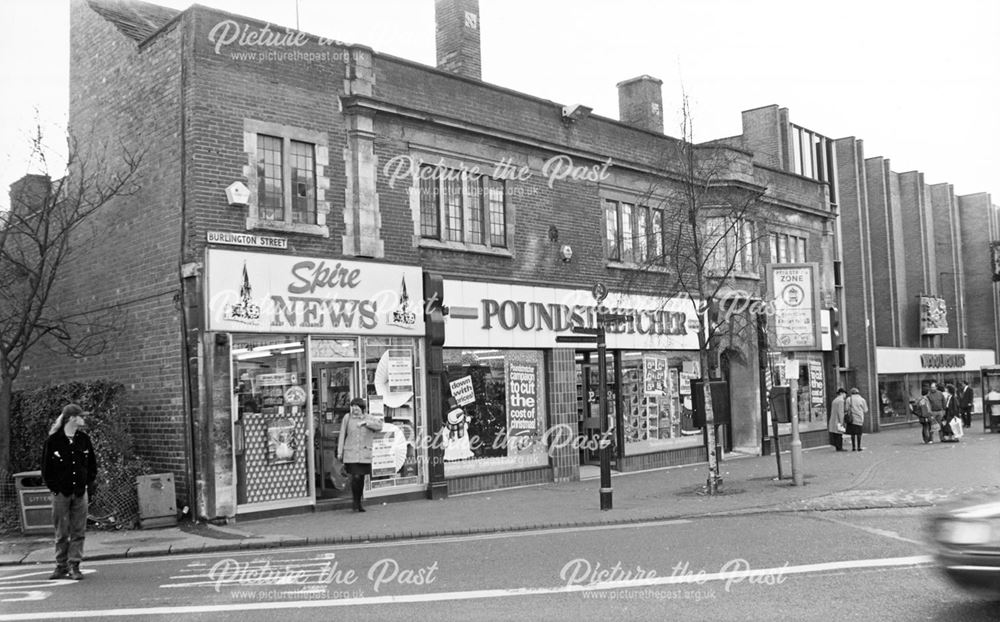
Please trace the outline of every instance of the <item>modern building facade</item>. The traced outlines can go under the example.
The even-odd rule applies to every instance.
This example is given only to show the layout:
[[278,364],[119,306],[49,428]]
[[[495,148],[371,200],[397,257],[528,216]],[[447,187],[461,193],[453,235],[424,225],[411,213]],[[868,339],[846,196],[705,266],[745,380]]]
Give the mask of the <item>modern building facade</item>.
[[981,412],[980,367],[996,363],[999,311],[990,246],[997,237],[997,208],[986,193],[956,196],[950,183],[927,184],[921,171],[895,172],[884,157],[865,157],[863,141],[850,136],[834,140],[791,123],[787,109],[770,106],[743,112],[744,142],[760,159],[828,184],[832,206],[837,213],[834,269],[838,315],[838,383],[844,386],[857,386],[878,415],[865,424],[874,432],[884,425],[913,421],[909,406],[932,381],[955,385],[968,379],[977,395],[977,412]]

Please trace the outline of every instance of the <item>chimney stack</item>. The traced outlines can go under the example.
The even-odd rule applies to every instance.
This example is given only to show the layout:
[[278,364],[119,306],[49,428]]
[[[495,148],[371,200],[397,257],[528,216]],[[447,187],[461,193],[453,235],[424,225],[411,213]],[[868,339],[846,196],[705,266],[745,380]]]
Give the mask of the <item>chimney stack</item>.
[[481,56],[479,10],[478,0],[435,0],[436,39],[437,65],[438,69],[481,81]]
[[620,120],[625,123],[639,128],[662,134],[664,130],[662,104],[662,80],[646,75],[638,77],[618,83]]
[[27,174],[11,184],[9,189],[10,211],[16,214],[25,214],[43,206],[51,189],[51,180],[48,175],[36,174]]

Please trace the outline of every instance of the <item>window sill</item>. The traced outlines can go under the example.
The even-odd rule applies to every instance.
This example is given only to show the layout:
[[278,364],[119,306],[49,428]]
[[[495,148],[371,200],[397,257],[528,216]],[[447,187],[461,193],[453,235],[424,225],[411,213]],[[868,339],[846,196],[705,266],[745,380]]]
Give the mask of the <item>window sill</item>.
[[291,223],[259,219],[251,217],[247,218],[246,225],[247,230],[262,230],[301,234],[317,236],[329,238],[329,229],[324,225],[316,225],[296,223]]
[[486,255],[509,258],[514,258],[510,249],[467,244],[458,242],[446,241],[441,241],[421,238],[419,242],[419,247],[428,249],[445,250]]
[[608,260],[607,265],[608,268],[627,270],[654,272],[667,274],[673,272],[666,266],[651,264],[641,264],[630,262],[624,262],[613,260]]

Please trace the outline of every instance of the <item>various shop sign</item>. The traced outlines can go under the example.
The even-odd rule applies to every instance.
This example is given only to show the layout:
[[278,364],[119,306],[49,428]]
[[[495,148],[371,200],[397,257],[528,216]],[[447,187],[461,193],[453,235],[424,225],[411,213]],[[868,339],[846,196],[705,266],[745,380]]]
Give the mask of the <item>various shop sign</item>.
[[906,374],[941,370],[978,372],[982,366],[995,364],[996,360],[993,350],[976,349],[972,350],[944,349],[933,351],[917,348],[899,348],[877,347],[876,352],[876,363],[879,374]]
[[[510,348],[558,348],[556,337],[577,327],[596,328],[598,312],[626,315],[627,321],[607,327],[607,347],[625,349],[694,350],[698,347],[697,327],[698,321],[694,303],[686,298],[666,298],[610,292],[600,305],[594,303],[593,291],[452,280],[444,281],[445,297],[450,303],[475,308],[475,313],[449,318],[445,347],[476,346]],[[595,347],[580,343],[578,347]]]
[[209,248],[206,252],[208,330],[243,332],[270,332],[328,334],[373,334],[418,336],[424,333],[423,315],[419,302],[422,298],[422,276],[420,267],[268,254]]
[[775,318],[774,327],[777,350],[819,350],[821,346],[818,291],[816,287],[816,263],[808,264],[771,264],[767,266],[768,282],[773,299],[773,306]]

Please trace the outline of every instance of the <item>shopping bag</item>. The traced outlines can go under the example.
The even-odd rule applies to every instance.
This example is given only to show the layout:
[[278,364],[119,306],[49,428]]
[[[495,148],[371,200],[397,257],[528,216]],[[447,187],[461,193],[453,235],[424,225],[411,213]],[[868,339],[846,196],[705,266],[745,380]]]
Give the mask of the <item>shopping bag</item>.
[[954,437],[961,438],[964,434],[963,424],[961,419],[956,417],[952,420],[950,424]]

